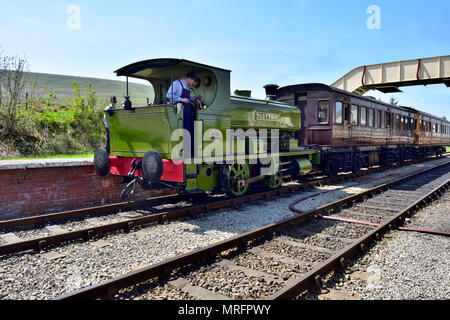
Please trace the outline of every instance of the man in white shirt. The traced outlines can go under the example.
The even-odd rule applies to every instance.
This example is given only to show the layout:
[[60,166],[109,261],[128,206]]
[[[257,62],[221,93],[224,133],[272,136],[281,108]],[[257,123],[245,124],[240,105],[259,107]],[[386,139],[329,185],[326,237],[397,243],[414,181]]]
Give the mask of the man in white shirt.
[[[110,151],[110,145],[109,130],[106,115],[105,113],[104,118],[104,122],[106,133],[106,143],[105,148],[109,155]],[[108,111],[116,110],[116,108],[117,100],[115,96],[111,96],[113,97],[110,97],[110,105],[103,110]]]
[[196,97],[190,96],[190,92],[189,87],[200,81],[196,74],[193,72],[189,72],[184,79],[174,81],[168,91],[166,96],[170,101],[172,105],[182,103],[183,107],[183,128],[187,131],[183,136],[183,150],[185,158],[192,158],[194,154],[194,124],[196,112],[194,105],[195,100],[198,99],[201,101],[201,97]]

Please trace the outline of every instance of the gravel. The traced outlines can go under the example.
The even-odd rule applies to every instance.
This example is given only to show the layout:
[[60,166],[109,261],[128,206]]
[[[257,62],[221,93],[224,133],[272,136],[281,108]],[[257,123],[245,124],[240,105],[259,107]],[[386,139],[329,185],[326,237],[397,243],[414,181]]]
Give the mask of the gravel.
[[[295,199],[322,191],[328,191],[318,196],[302,202],[298,207],[303,210],[308,210],[324,204],[365,190],[380,183],[394,179],[400,174],[406,174],[446,160],[439,159],[423,163],[371,175],[362,179],[362,184],[355,185],[355,182],[344,182],[330,186],[326,186],[284,198],[280,198],[267,202],[263,201],[237,209],[222,209],[194,219],[186,218],[163,225],[153,225],[128,234],[118,232],[109,234],[102,238],[103,243],[77,241],[55,247],[50,251],[61,256],[52,261],[42,254],[31,251],[0,257],[0,299],[24,299],[28,300],[39,299],[49,299],[73,290],[79,289],[132,271],[135,267],[155,264],[173,257],[211,244],[283,219],[296,215],[288,210],[288,205]],[[344,227],[335,222],[319,221],[320,231],[331,235],[348,237]],[[366,231],[367,226],[355,226],[353,236],[357,237]],[[173,289],[167,288],[166,299],[174,295]],[[309,256],[311,261],[324,254],[315,257],[312,251]],[[149,293],[148,298],[157,297]],[[278,249],[283,250],[282,244]],[[227,276],[231,279],[232,273]],[[309,227],[307,222],[304,226]],[[317,232],[314,227],[312,231]],[[302,250],[298,250],[300,255]]]
[[[350,274],[338,274],[331,276],[326,284],[328,288],[341,293],[340,297],[351,296],[366,300],[448,300],[450,296],[450,238],[442,236],[414,232],[396,231],[390,231],[382,240],[373,246],[367,254],[357,259],[350,269]],[[405,226],[450,232],[450,218],[449,214],[450,200],[450,190],[440,200],[421,210],[408,220]],[[305,299],[320,299],[327,296],[309,292],[300,298]],[[358,276],[362,274],[364,279]]]

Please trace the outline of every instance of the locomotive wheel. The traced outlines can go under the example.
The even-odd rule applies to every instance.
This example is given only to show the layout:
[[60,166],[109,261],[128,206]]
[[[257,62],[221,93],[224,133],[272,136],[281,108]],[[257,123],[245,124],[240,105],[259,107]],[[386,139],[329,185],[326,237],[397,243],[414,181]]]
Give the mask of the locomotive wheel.
[[248,164],[237,164],[237,163],[230,166],[229,168],[228,181],[229,191],[231,195],[236,197],[241,196],[246,193],[249,187],[244,181],[250,178],[250,170]]
[[278,173],[269,177],[268,179],[264,180],[264,183],[269,187],[272,189],[276,189],[280,187],[282,183],[283,182],[281,173],[278,172]]
[[94,160],[94,166],[95,170],[99,176],[106,176],[110,171],[110,164],[109,155],[107,151],[103,148],[99,148],[95,153]]
[[162,159],[160,155],[157,151],[151,150],[144,155],[142,162],[142,168],[145,179],[153,183],[157,182],[161,179],[163,171],[163,163]]

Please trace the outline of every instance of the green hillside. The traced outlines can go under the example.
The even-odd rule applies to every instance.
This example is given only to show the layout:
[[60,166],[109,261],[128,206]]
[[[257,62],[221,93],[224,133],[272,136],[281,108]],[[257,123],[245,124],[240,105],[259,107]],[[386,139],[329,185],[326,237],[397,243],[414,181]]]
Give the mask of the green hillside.
[[[55,91],[57,98],[57,102],[63,104],[67,103],[67,98],[73,97],[73,84],[74,80],[81,88],[86,88],[90,82],[100,98],[108,98],[114,94],[117,98],[120,104],[125,99],[123,99],[126,89],[126,84],[124,81],[82,77],[39,73],[28,73],[30,82],[29,80],[25,89],[26,92],[31,92],[34,83],[37,83],[37,88],[35,92],[37,96],[41,95],[44,91],[48,93],[51,91]],[[134,106],[144,106],[147,102],[147,97],[152,103],[154,95],[151,85],[140,84],[129,82],[129,93]]]

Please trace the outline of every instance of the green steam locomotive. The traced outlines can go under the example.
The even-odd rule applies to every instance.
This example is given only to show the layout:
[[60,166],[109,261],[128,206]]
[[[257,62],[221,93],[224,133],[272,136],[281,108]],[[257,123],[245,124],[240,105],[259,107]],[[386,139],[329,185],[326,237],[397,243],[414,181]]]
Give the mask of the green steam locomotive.
[[[320,148],[313,146],[301,146],[298,139],[301,128],[301,112],[297,107],[275,101],[270,95],[266,100],[251,98],[249,91],[236,91],[234,95],[230,95],[230,71],[182,59],[155,59],[138,62],[124,67],[114,72],[119,76],[130,78],[144,79],[150,82],[154,90],[154,101],[146,106],[133,107],[128,95],[121,109],[105,112],[110,136],[110,154],[103,148],[98,149],[94,158],[95,171],[102,176],[109,174],[123,176],[128,183],[121,196],[126,199],[137,184],[144,189],[169,188],[176,189],[179,193],[200,192],[225,192],[232,196],[240,196],[246,193],[250,185],[259,184],[276,190],[285,179],[295,179],[318,168],[321,159]],[[193,136],[184,127],[182,108],[180,104],[172,104],[166,95],[174,81],[185,78],[188,73],[195,73],[198,80],[190,90],[193,96],[202,96],[201,100],[196,100],[196,110]],[[187,152],[186,141],[193,146],[193,152]],[[272,89],[269,84],[265,89],[269,94]]]

